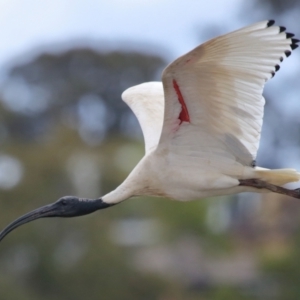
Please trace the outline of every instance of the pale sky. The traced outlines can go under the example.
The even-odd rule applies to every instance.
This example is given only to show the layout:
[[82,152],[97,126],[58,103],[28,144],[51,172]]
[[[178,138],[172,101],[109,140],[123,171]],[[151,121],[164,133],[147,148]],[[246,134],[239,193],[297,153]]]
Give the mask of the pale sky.
[[47,49],[53,45],[63,44],[66,48],[79,41],[93,44],[101,49],[117,48],[119,42],[133,48],[140,44],[139,48],[150,49],[159,53],[168,54],[171,60],[195,47],[200,41],[199,32],[202,26],[220,26],[226,32],[240,27],[249,23],[238,18],[241,5],[245,2],[241,0],[216,0],[210,1],[188,0],[184,1],[178,0],[84,0],[0,0],[0,41],[0,65],[3,70],[3,65],[9,61],[18,62],[17,58],[24,58],[24,53],[36,55],[36,49]]

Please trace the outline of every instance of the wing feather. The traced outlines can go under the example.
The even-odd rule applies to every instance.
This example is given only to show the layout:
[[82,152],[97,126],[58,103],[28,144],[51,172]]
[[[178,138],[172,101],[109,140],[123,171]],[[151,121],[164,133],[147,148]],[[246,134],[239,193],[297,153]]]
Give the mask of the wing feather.
[[145,143],[145,150],[146,154],[155,149],[158,143],[161,133],[163,121],[164,109],[164,96],[163,87],[161,82],[148,82],[130,88],[124,91],[122,95],[122,98],[124,101],[131,109],[136,116],[139,122],[143,132]]
[[[211,153],[210,165],[216,168],[220,167],[220,159],[213,160],[217,152],[220,157],[227,157],[245,166],[251,166],[252,162],[256,156],[260,137],[265,100],[262,95],[264,85],[267,80],[273,77],[280,63],[287,52],[292,50],[291,46],[293,42],[279,26],[272,26],[272,21],[261,22],[213,39],[205,43],[171,63],[164,71],[162,78],[165,96],[165,105],[163,129],[159,143],[161,147],[168,145],[173,152],[186,157],[190,155],[202,157],[204,153]],[[190,118],[190,122],[180,122],[179,117],[182,107],[172,84],[176,81],[186,105]]]

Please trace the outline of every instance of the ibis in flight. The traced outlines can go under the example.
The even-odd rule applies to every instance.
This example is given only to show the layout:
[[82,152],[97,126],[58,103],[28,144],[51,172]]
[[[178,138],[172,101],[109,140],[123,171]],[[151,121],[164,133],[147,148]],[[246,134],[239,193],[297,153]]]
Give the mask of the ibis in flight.
[[121,185],[111,192],[98,199],[79,198],[74,196],[65,196],[53,203],[39,208],[22,216],[7,226],[0,234],[0,241],[11,231],[22,224],[44,217],[72,217],[84,215],[115,205],[131,197],[143,195],[165,197],[181,201],[188,201],[213,196],[233,194],[243,192],[274,192],[300,198],[300,189],[291,190],[281,187],[286,183],[300,181],[300,173],[293,169],[267,169],[256,166],[255,159],[258,149],[261,132],[265,100],[262,94],[265,83],[274,76],[280,67],[280,63],[299,45],[293,34],[285,32],[285,28],[281,26],[274,26],[274,20],[257,23],[210,40],[177,59],[165,68],[162,75],[162,82],[149,82],[140,84],[124,91],[122,97],[137,117],[143,132],[145,144],[145,155]]

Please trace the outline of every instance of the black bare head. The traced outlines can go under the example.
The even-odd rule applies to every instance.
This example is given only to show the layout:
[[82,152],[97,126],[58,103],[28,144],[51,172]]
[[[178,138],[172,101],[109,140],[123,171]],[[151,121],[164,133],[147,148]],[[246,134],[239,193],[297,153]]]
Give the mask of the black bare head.
[[73,196],[65,196],[53,203],[39,208],[32,211],[22,216],[14,221],[5,228],[0,234],[0,241],[10,232],[21,225],[35,220],[40,218],[49,217],[74,217],[89,214],[97,210],[106,208],[113,205],[103,202],[102,198],[96,199],[90,199],[80,198]]

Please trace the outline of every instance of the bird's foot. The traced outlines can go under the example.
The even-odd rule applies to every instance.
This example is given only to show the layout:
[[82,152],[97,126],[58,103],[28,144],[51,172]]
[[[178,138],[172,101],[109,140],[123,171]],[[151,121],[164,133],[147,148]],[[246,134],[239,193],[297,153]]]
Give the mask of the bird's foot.
[[300,188],[299,188],[292,190],[291,190],[278,186],[268,183],[259,179],[247,179],[243,180],[239,180],[241,186],[247,186],[256,188],[261,189],[266,189],[272,191],[272,192],[281,194],[289,196],[295,198],[300,199]]
[[297,195],[298,193],[300,199],[300,188],[296,188],[298,189],[294,189],[293,192]]

